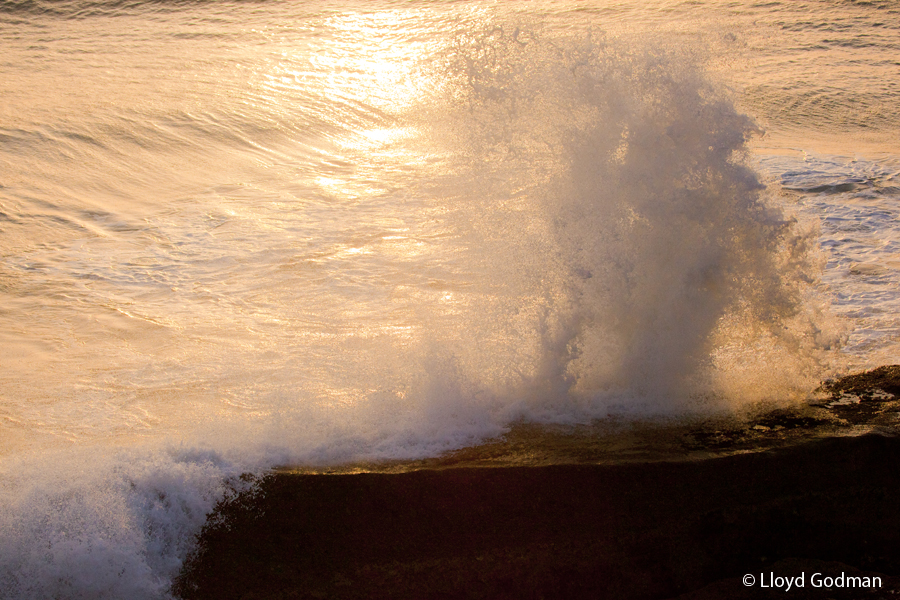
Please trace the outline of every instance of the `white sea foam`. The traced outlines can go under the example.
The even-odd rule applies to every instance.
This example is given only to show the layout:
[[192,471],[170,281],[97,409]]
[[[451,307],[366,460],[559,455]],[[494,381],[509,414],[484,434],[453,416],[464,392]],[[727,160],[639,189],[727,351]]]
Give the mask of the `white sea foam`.
[[147,599],[164,597],[197,533],[217,501],[248,487],[248,481],[239,477],[243,471],[214,453],[174,447],[161,450],[137,447],[118,451],[102,448],[83,448],[79,450],[51,452],[28,459],[6,459],[0,481],[0,597],[22,599]]
[[900,195],[900,165],[894,156],[874,158],[827,156],[796,152],[788,155],[765,157],[760,166],[772,179],[772,187],[783,189],[784,201],[795,205],[798,212],[821,224],[819,242],[827,262],[822,281],[831,299],[831,312],[853,325],[843,349],[844,369],[863,369],[900,362],[897,343],[900,337],[900,233],[897,229]]

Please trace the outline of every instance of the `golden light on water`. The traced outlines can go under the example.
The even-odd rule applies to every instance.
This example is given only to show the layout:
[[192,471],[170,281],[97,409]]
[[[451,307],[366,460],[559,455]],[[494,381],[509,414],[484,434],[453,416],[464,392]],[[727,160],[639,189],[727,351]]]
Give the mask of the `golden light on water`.
[[[160,598],[184,561],[204,516],[240,474],[285,464],[316,465],[431,457],[482,442],[511,428],[523,458],[541,450],[518,430],[611,420],[611,429],[669,415],[710,415],[700,397],[739,409],[819,383],[809,365],[834,347],[828,310],[855,325],[847,350],[855,364],[894,364],[900,327],[897,134],[897,16],[878,2],[735,3],[731,0],[462,2],[358,1],[244,3],[6,2],[0,0],[0,466],[0,597]],[[793,282],[817,282],[807,253],[818,241],[829,262],[823,276],[834,306],[793,299]],[[848,155],[865,143],[877,144],[886,160],[812,156],[830,144]],[[743,156],[744,114],[755,117],[770,134]],[[760,173],[774,196],[762,196],[746,166]],[[823,223],[819,234],[807,229],[803,218]]]
[[[337,43],[334,54],[320,56],[318,66],[332,73],[332,77],[339,87],[350,86],[354,97],[383,110],[400,109],[411,104],[418,96],[423,83],[417,69],[420,58],[432,50],[434,43],[409,38],[403,27],[404,21],[410,18],[405,11],[380,11],[375,13],[336,15],[325,22],[326,26],[334,30]],[[365,52],[360,52],[360,40],[365,40]]]

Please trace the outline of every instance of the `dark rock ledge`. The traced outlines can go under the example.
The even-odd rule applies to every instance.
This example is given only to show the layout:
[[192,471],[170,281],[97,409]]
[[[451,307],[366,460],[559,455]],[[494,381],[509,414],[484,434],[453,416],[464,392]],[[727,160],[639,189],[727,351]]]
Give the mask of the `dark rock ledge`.
[[[538,435],[528,431],[513,432],[511,441],[437,462],[379,472],[325,474],[284,471],[266,477],[255,492],[221,505],[200,536],[197,552],[187,562],[174,591],[184,599],[400,598],[588,598],[705,600],[719,598],[900,598],[900,438],[893,436],[900,385],[900,366],[890,366],[824,384],[818,401],[807,407],[762,413],[742,423],[672,426],[661,433],[621,433],[632,443],[593,444],[584,432]],[[881,583],[872,588],[849,587],[815,588],[810,578],[817,573],[837,580]],[[802,575],[804,587],[788,590],[759,584]],[[746,574],[755,577],[753,586],[743,585]],[[655,443],[665,449],[661,454],[647,449]]]

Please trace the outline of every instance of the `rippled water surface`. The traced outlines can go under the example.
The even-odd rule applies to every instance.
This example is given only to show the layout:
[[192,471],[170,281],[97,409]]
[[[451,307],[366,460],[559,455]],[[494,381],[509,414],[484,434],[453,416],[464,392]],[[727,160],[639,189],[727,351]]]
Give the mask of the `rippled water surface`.
[[247,485],[235,476],[284,464],[318,466],[358,461],[428,458],[502,435],[513,426],[567,425],[736,414],[757,403],[801,403],[824,377],[900,361],[900,115],[900,10],[894,2],[327,2],[114,2],[0,1],[0,598],[163,598],[207,513],[221,496]]

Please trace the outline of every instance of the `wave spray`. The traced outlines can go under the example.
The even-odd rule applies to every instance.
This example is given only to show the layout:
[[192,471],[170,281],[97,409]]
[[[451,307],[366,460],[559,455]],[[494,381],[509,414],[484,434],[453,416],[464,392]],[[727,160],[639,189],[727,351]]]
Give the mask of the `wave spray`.
[[[448,61],[457,82],[450,95],[457,103],[437,137],[455,149],[458,161],[452,170],[459,190],[449,203],[454,224],[469,229],[467,248],[485,261],[486,278],[500,291],[473,314],[489,314],[495,338],[516,340],[513,355],[494,348],[478,355],[482,370],[500,355],[516,368],[493,367],[495,400],[527,419],[569,421],[615,414],[662,415],[735,407],[761,400],[787,400],[806,393],[818,380],[827,353],[840,339],[826,322],[813,288],[822,266],[815,248],[815,231],[786,216],[747,163],[746,142],[759,129],[706,79],[696,57],[639,43],[626,44],[589,36],[578,42],[545,39],[514,27],[498,27],[461,41]],[[464,344],[483,349],[490,344],[469,337]]]

